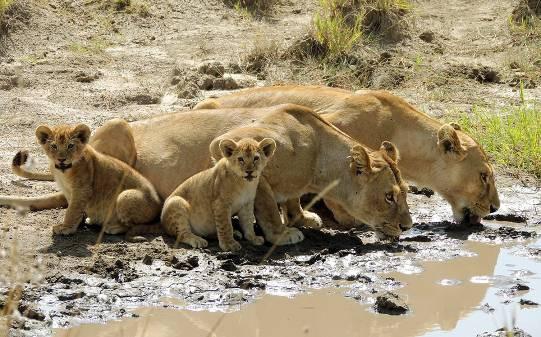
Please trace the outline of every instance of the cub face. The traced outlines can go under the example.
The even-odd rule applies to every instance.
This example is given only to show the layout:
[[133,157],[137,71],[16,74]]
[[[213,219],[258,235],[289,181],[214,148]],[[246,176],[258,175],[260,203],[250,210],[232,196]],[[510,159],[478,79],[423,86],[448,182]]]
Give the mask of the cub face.
[[392,143],[384,141],[379,151],[374,152],[369,155],[363,147],[358,144],[351,149],[350,162],[350,172],[353,182],[351,188],[355,191],[349,191],[348,205],[345,205],[347,210],[352,216],[366,224],[373,229],[380,238],[388,238],[396,239],[402,232],[412,228],[412,221],[406,199],[407,193],[407,185],[403,182],[396,164],[398,157],[398,151]]
[[49,159],[53,162],[55,167],[63,172],[68,169],[81,158],[83,150],[88,142],[91,132],[88,126],[82,124],[74,126],[69,126],[65,125],[57,126],[52,129],[46,126],[39,126],[36,130],[36,136],[38,141],[41,145]]
[[248,181],[252,181],[260,176],[268,161],[273,155],[276,148],[276,144],[274,140],[270,138],[265,138],[259,142],[251,138],[244,138],[236,142],[230,139],[224,139],[220,141],[219,146],[221,152],[224,158],[228,160],[230,168],[239,176]]

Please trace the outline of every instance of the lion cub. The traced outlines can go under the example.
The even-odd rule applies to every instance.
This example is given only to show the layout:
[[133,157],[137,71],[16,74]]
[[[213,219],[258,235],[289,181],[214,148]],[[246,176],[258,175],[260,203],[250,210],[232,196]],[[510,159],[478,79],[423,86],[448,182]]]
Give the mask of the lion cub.
[[49,160],[50,168],[56,182],[68,200],[68,207],[63,223],[53,227],[53,233],[67,235],[75,232],[82,220],[85,213],[92,223],[101,223],[106,233],[115,234],[126,232],[132,225],[149,223],[158,217],[161,206],[160,199],[152,184],[145,178],[131,167],[117,159],[100,153],[87,144],[91,133],[89,127],[83,124],[73,126],[58,126],[51,129],[46,126],[39,126],[36,130],[36,137],[44,150]]
[[244,138],[237,142],[229,139],[223,139],[219,144],[220,153],[223,157],[216,162],[214,166],[191,177],[180,185],[168,198],[165,202],[161,217],[162,226],[169,235],[175,236],[179,242],[188,244],[195,248],[207,247],[207,241],[201,237],[217,234],[220,248],[225,251],[238,251],[242,246],[234,239],[231,218],[234,214],[238,214],[240,224],[245,238],[255,245],[263,244],[264,238],[255,234],[253,224],[255,220],[254,213],[254,199],[260,176],[269,159],[274,153],[276,146],[274,139],[266,138],[259,142],[249,138]]

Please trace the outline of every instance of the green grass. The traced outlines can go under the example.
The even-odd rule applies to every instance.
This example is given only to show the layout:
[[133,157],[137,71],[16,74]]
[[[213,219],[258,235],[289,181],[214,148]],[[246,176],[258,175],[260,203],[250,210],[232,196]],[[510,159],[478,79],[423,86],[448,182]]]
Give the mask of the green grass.
[[541,105],[537,103],[529,103],[518,106],[508,107],[497,113],[486,108],[474,106],[472,115],[463,117],[460,121],[461,126],[480,143],[496,163],[511,168],[517,168],[541,178]]
[[99,37],[95,37],[84,43],[78,42],[71,43],[68,47],[68,50],[76,54],[100,54],[104,52],[106,48],[110,46],[110,43]]
[[14,0],[0,0],[0,15],[4,13],[7,9],[12,4]]

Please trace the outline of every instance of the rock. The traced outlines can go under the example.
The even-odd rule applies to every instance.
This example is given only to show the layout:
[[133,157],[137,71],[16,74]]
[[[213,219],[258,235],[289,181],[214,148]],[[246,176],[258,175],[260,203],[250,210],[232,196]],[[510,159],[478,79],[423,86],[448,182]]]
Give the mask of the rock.
[[172,268],[180,270],[184,270],[188,271],[193,269],[199,266],[199,258],[196,256],[191,256],[182,261],[180,260],[175,256],[173,256],[170,261],[171,265]]
[[487,313],[487,314],[495,311],[496,310],[487,303],[485,303],[485,304],[481,306],[481,310],[485,313]]
[[374,309],[379,313],[393,315],[398,315],[405,314],[409,309],[408,305],[401,299],[398,295],[391,292],[387,292],[383,294],[376,297],[376,302],[374,305]]
[[152,257],[148,256],[150,255],[145,255],[142,261],[143,264],[147,265],[151,265],[153,261]]
[[211,75],[203,75],[197,82],[197,86],[202,90],[209,90],[213,89],[215,77]]
[[517,291],[526,291],[530,289],[530,287],[526,285],[518,283],[514,286],[511,288]]
[[419,195],[423,195],[430,198],[433,194],[434,196],[434,191],[428,188],[424,187],[419,189],[417,186],[409,186],[409,192],[413,194]]
[[74,77],[75,81],[83,83],[89,83],[94,81],[98,79],[102,76],[102,73],[100,72],[88,73],[84,71],[79,71]]
[[199,65],[198,68],[198,72],[204,74],[211,75],[217,77],[222,77],[225,72],[225,68],[220,62],[216,61],[211,61],[209,62],[205,62]]
[[516,337],[532,337],[531,335],[520,329],[515,327],[510,331],[507,330],[503,328],[501,328],[492,333],[488,332],[482,333],[483,334],[478,334],[477,337],[507,337],[511,336]]
[[434,41],[435,37],[435,36],[434,32],[430,31],[425,31],[419,35],[419,38],[424,41],[428,43],[432,43]]
[[538,303],[527,299],[520,299],[520,305],[536,306],[540,305]]
[[232,272],[237,270],[238,269],[237,267],[232,260],[226,260],[221,264],[220,268],[223,270]]
[[213,86],[212,84],[213,89],[220,90],[232,90],[237,89],[240,87],[234,79],[230,77],[225,77],[227,78],[217,78],[213,80]]
[[132,96],[128,96],[126,100],[134,102],[140,105],[144,105],[155,104],[159,103],[160,99],[160,97],[152,94],[150,93],[140,93]]
[[61,301],[66,301],[78,299],[83,297],[86,295],[85,292],[81,291],[77,291],[79,292],[74,292],[58,295],[58,299]]
[[405,242],[430,242],[433,240],[427,235],[416,235],[416,236],[401,238],[400,237],[400,241]]
[[471,69],[471,72],[468,74],[468,78],[469,77],[478,81],[478,82],[485,83],[487,82],[492,83],[498,83],[502,80],[498,71],[488,66],[482,66],[477,68]]
[[19,306],[18,310],[22,313],[22,315],[30,319],[35,320],[41,321],[45,320],[45,315],[39,310],[35,304],[31,304],[21,303]]
[[482,219],[489,220],[503,221],[510,222],[521,223],[525,223],[527,219],[526,217],[514,214],[492,214],[487,216],[486,216]]

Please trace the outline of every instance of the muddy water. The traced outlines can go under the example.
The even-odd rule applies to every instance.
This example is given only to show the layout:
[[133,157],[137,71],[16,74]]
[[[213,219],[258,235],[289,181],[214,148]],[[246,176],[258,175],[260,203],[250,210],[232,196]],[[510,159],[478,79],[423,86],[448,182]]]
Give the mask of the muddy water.
[[[218,336],[331,336],[337,333],[341,336],[442,336],[474,336],[478,333],[495,330],[505,325],[511,316],[515,317],[517,326],[534,336],[541,335],[541,307],[521,307],[517,302],[522,298],[541,303],[541,261],[520,255],[526,245],[537,248],[541,247],[541,241],[504,246],[467,241],[464,248],[472,254],[445,261],[434,261],[422,263],[419,269],[413,272],[383,274],[396,280],[405,286],[395,291],[407,302],[411,310],[407,315],[395,316],[374,313],[370,301],[357,300],[346,296],[360,286],[354,282],[341,281],[336,287],[313,290],[293,297],[267,295],[261,294],[260,298],[249,304],[230,307],[227,312],[193,311],[182,309],[182,302],[171,298],[164,299],[165,303],[176,304],[180,309],[168,309],[157,307],[135,309],[140,318],[131,318],[104,324],[86,324],[67,330],[57,330],[55,336],[62,337],[141,336],[212,336],[212,331]],[[513,287],[518,283],[526,285],[532,290],[526,291],[514,291]]]

